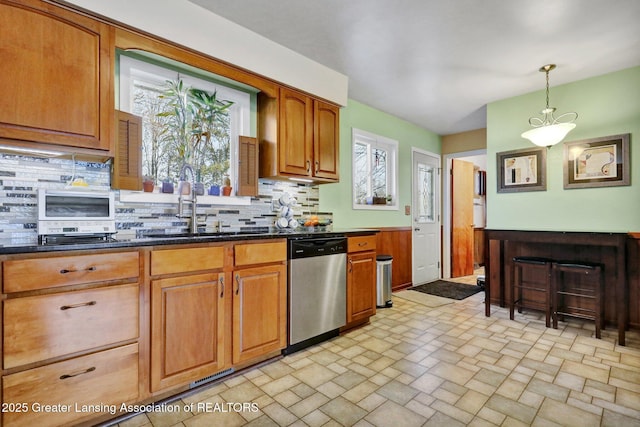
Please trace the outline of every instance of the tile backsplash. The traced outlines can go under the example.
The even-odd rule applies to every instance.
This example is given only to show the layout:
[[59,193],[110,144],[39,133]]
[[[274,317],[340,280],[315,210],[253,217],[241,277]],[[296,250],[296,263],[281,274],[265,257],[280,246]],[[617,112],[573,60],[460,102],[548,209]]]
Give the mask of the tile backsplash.
[[[37,243],[37,192],[39,188],[60,189],[67,188],[72,181],[84,180],[91,188],[106,190],[110,189],[110,162],[90,162],[61,158],[44,158],[0,152],[0,245],[32,245]],[[212,229],[220,220],[224,230],[235,231],[257,228],[273,227],[277,213],[272,210],[272,200],[276,200],[286,191],[299,201],[294,210],[296,219],[311,213],[330,217],[332,213],[318,212],[319,200],[319,189],[317,185],[295,183],[285,181],[259,180],[259,196],[251,198],[251,205],[218,205],[199,203],[197,211],[201,222],[205,219],[207,230]],[[119,237],[129,238],[148,232],[185,232],[189,224],[186,219],[177,218],[177,203],[120,202],[119,191],[116,191],[116,225]]]

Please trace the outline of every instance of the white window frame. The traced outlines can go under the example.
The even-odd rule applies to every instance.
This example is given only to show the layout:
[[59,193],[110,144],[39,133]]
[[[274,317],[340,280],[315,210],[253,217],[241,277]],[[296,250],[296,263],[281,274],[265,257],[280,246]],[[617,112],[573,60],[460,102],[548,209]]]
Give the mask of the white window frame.
[[[397,176],[398,166],[398,149],[399,145],[398,141],[378,135],[356,128],[352,128],[352,202],[354,210],[398,210],[398,193],[397,184],[398,180]],[[386,177],[386,187],[391,190],[392,199],[391,204],[383,205],[364,204],[356,203],[356,192],[355,188],[356,178],[356,167],[355,163],[356,157],[355,152],[356,148],[356,144],[365,144],[372,148],[384,149],[388,153]],[[371,176],[369,176],[368,193],[372,192],[371,183]]]
[[161,87],[165,85],[166,81],[181,78],[185,85],[211,92],[217,91],[218,99],[232,101],[233,105],[228,109],[230,120],[230,166],[229,171],[234,183],[237,183],[237,164],[239,144],[239,135],[250,136],[250,130],[251,98],[250,94],[186,74],[181,74],[174,70],[157,65],[124,55],[119,56],[119,109],[129,113],[133,112],[133,98],[132,93],[133,83],[136,79],[155,84]]

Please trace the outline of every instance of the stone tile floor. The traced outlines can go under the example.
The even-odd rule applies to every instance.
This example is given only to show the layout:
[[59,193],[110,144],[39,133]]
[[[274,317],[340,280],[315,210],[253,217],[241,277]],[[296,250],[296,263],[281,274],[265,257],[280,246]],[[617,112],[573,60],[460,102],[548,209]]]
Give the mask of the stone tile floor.
[[[227,379],[170,403],[181,410],[176,413],[162,412],[142,414],[121,422],[119,426],[318,426],[542,426],[640,426],[640,332],[628,332],[627,347],[617,346],[615,330],[605,330],[601,341],[592,337],[593,323],[560,323],[559,329],[545,328],[543,316],[538,313],[523,313],[510,322],[506,309],[492,306],[492,318],[484,317],[483,292],[464,299],[434,308],[395,296],[393,308],[380,309],[370,324],[329,341]],[[192,412],[181,409],[192,404]]]

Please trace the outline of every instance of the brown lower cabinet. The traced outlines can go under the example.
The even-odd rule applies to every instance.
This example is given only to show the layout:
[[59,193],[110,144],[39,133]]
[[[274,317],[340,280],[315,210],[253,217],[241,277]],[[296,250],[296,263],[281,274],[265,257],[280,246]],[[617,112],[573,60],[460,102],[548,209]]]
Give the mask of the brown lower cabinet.
[[49,253],[0,256],[2,267],[2,406],[2,426],[55,426],[104,421],[117,415],[123,405],[146,404],[187,389],[189,384],[230,368],[241,368],[278,355],[286,345],[287,302],[286,297],[286,239],[142,247],[128,250],[70,251],[59,254]]
[[198,247],[159,249],[151,252],[151,389],[153,393],[184,385],[217,373],[235,365],[242,364],[280,350],[286,346],[286,239],[266,242],[225,244]]
[[140,256],[137,250],[103,251],[94,255],[83,252],[66,253],[62,256],[53,254],[7,255],[0,257],[2,264],[2,426],[52,426],[76,424],[110,412],[112,406],[135,402],[141,398],[139,384],[140,362],[139,329]]
[[138,344],[136,343],[12,374],[3,377],[2,382],[3,405],[2,426],[53,426],[73,424],[78,420],[110,411],[112,407],[119,409],[122,403],[138,399]]
[[232,294],[233,303],[232,330],[232,364],[245,364],[249,361],[280,350],[287,346],[287,275],[286,271],[287,243],[283,238],[278,240],[250,243],[239,243],[234,245],[234,264]]
[[347,328],[354,326],[366,321],[376,313],[376,235],[368,235],[366,236],[356,236],[348,238],[347,271]]
[[285,264],[279,264],[243,269],[234,271],[233,312],[233,364],[239,364],[271,352],[280,350],[286,346],[286,309],[287,305],[286,296],[286,268]]
[[151,392],[186,383],[208,376],[225,368],[224,351],[224,292],[221,288],[224,281],[224,272],[172,277],[151,281],[152,294],[151,325],[152,330],[151,345]]
[[225,328],[225,276],[224,272],[226,253],[229,249],[227,245],[212,246],[159,248],[150,252],[151,324],[151,351],[150,374],[151,392],[157,392],[168,388],[185,384],[225,369],[224,350]]

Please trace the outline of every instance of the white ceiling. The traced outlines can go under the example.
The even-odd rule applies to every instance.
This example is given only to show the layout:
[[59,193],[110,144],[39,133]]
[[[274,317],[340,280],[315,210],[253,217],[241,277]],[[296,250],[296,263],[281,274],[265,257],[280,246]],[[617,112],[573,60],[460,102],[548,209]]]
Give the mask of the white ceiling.
[[[544,74],[537,71],[543,64],[556,63],[558,68],[550,73],[550,87],[640,65],[640,0],[269,0],[189,0],[194,3],[349,77],[349,98],[394,115],[442,135],[486,127],[486,103],[544,89]],[[545,106],[542,96],[540,110]]]

